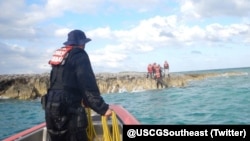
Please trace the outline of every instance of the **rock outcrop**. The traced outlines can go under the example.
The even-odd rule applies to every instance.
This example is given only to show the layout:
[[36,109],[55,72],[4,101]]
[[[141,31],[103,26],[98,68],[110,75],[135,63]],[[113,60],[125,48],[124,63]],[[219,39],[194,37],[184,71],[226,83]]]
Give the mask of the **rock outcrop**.
[[[0,99],[6,98],[21,99],[34,99],[40,97],[45,94],[49,85],[49,76],[48,72],[43,74],[30,74],[8,75],[0,75]],[[99,87],[101,94],[116,93],[129,92],[133,92],[147,90],[157,89],[155,80],[150,78],[146,78],[146,72],[122,72],[120,73],[104,73],[96,74],[97,83]],[[164,82],[170,87],[185,87],[189,81],[197,80],[201,80],[206,78],[211,77],[221,76],[222,74],[215,73],[203,74],[197,74],[171,73],[170,78],[164,78]],[[229,73],[226,75],[239,75],[236,73]]]
[[38,74],[34,75],[28,74],[23,74],[21,75],[1,75],[0,78],[0,94],[1,98],[6,98],[25,99],[34,99],[41,96],[46,93],[47,89],[49,85],[49,75],[47,74]]

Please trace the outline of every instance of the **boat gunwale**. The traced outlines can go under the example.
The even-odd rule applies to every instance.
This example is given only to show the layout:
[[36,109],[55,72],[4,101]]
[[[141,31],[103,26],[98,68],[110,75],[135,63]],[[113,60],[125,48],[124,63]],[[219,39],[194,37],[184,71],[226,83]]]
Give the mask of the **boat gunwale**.
[[[116,114],[118,118],[118,119],[122,124],[127,125],[139,125],[140,123],[135,117],[124,108],[120,105],[110,105],[110,107]],[[39,130],[43,128],[46,128],[46,124],[44,121],[43,123],[36,125],[30,128],[13,135],[10,136],[2,140],[5,141],[12,141],[17,140],[23,138],[28,135],[34,133],[34,132]]]

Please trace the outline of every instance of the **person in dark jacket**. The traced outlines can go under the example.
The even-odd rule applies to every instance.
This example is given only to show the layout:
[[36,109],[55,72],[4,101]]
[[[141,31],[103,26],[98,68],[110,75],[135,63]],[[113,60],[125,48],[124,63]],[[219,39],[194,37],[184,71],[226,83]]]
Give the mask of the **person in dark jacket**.
[[112,112],[108,105],[101,96],[90,61],[88,55],[84,49],[87,42],[91,41],[91,39],[87,38],[84,32],[80,30],[73,30],[68,33],[68,40],[64,44],[65,46],[59,49],[53,54],[52,59],[48,62],[51,64],[52,68],[50,75],[50,86],[46,95],[45,113],[45,117],[48,134],[51,141],[88,141],[86,129],[88,125],[87,116],[85,111],[85,107],[89,107],[99,114],[105,116],[111,116]]

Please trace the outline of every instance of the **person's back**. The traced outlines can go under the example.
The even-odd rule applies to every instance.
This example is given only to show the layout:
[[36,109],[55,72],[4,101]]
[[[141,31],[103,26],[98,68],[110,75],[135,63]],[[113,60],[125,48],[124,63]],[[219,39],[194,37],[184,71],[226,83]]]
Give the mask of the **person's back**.
[[153,68],[152,64],[149,64],[147,68],[148,73],[147,74],[147,79],[148,77],[152,78],[153,72]]
[[155,77],[156,70],[154,69],[158,66],[157,65],[155,62],[152,64],[153,74]]
[[155,70],[156,72],[155,73],[156,85],[158,89],[160,84],[161,88],[163,88],[163,86],[168,87],[166,83],[163,81],[162,76],[162,67],[158,64],[159,65],[156,65]]
[[169,65],[167,61],[165,61],[164,64],[164,69],[169,69]]
[[170,77],[169,70],[169,64],[166,60],[164,63],[164,68],[163,66],[164,70],[164,76],[168,76],[168,79]]
[[[87,39],[83,31],[77,30],[72,30],[68,35],[68,40],[63,44],[66,46],[60,49],[62,50],[66,48],[68,49],[68,53],[64,56],[63,60],[58,58],[58,52],[54,54],[54,57],[49,62],[52,66],[50,77],[50,87],[48,91],[46,104],[45,109],[46,126],[47,126],[49,136],[51,141],[88,141],[87,136],[86,129],[88,125],[85,109],[82,104],[83,103],[85,107],[89,107],[98,113],[102,115],[110,116],[112,112],[110,111],[108,103],[107,105],[101,96],[100,97],[100,92],[96,82],[95,76],[93,72],[89,58],[87,54],[84,49],[85,45],[91,39]],[[59,60],[62,62],[59,64],[54,63]]]
[[157,65],[153,68],[155,68],[155,78],[157,79],[161,77],[161,69],[159,65]]

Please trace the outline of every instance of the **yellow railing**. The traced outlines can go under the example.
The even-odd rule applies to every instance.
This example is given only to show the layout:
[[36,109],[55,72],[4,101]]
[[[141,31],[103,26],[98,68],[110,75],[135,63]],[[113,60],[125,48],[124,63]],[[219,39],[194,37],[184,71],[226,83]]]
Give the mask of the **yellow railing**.
[[[107,122],[107,118],[105,116],[101,116],[101,120],[103,132],[102,138],[96,139],[99,141],[120,141],[121,139],[119,127],[119,125],[116,114],[113,110],[112,112],[112,117],[111,115],[112,125],[112,132],[110,131],[109,126]],[[93,141],[97,136],[97,134],[94,127],[93,121],[91,115],[91,110],[90,108],[86,108],[87,115],[88,119],[88,124],[89,122],[87,129],[87,133],[89,141]]]

